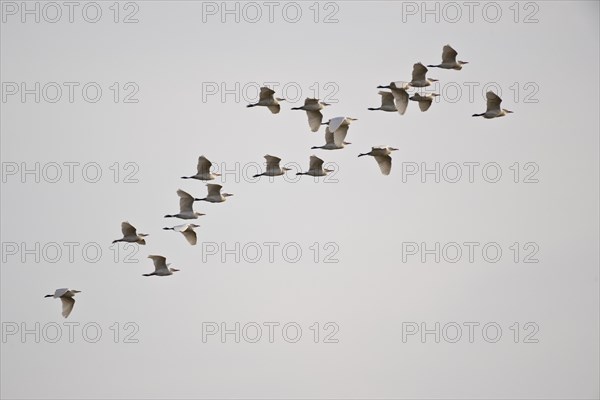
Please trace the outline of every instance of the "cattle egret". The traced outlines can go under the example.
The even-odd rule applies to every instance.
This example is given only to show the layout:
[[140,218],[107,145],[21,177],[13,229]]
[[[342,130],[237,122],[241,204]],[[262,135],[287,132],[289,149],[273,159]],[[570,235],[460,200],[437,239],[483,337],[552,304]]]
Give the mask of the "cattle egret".
[[316,156],[312,155],[310,158],[309,169],[307,172],[298,172],[297,175],[308,175],[316,177],[323,176],[327,175],[327,173],[335,171],[330,169],[324,169],[323,166],[324,161]]
[[217,203],[224,202],[227,197],[233,196],[233,194],[225,193],[221,193],[222,186],[217,184],[207,184],[208,193],[206,198],[196,199],[194,200],[201,201],[205,201],[213,203]]
[[171,230],[176,231],[182,233],[188,242],[192,245],[196,245],[197,241],[197,236],[194,228],[200,227],[200,225],[192,224],[181,224],[183,225],[178,225],[171,228],[167,227],[162,228],[165,230]]
[[193,202],[196,200],[200,200],[195,198],[183,190],[179,189],[177,193],[180,198],[180,211],[178,214],[170,215],[165,215],[164,218],[171,218],[171,217],[183,219],[196,219],[200,216],[206,215],[204,214],[193,211]]
[[370,152],[361,154],[357,157],[366,156],[373,156],[377,162],[383,175],[389,175],[391,171],[392,161],[390,155],[392,151],[398,150],[397,148],[380,146],[378,147],[372,147],[372,150]]
[[481,116],[487,119],[505,116],[508,113],[512,113],[514,112],[506,109],[501,109],[500,107],[502,99],[494,93],[490,91],[486,92],[487,105],[486,112],[478,114],[474,114],[471,116],[476,117]]
[[408,84],[413,87],[425,87],[430,86],[433,82],[437,82],[437,79],[430,78],[426,78],[426,74],[429,70],[420,62],[413,65],[412,78],[411,82]]
[[420,110],[423,112],[427,111],[430,107],[435,97],[439,96],[439,94],[433,93],[424,95],[419,93],[415,93],[414,95],[410,97],[411,102],[412,101],[417,101],[419,105]]
[[70,290],[66,288],[62,288],[60,289],[56,289],[55,293],[46,295],[45,298],[51,297],[56,298],[60,298],[62,303],[62,317],[67,318],[70,314],[74,306],[75,302],[73,298],[76,293],[82,293],[78,290]]
[[212,163],[208,159],[203,156],[198,157],[197,170],[197,174],[187,177],[180,177],[183,179],[189,179],[208,180],[212,180],[216,178],[216,177],[221,175],[218,173],[211,173],[210,170]]
[[283,101],[286,99],[280,98],[274,98],[273,96],[275,92],[271,89],[267,87],[261,87],[260,91],[259,100],[257,103],[247,105],[247,107],[262,106],[266,107],[274,114],[280,113],[280,106],[279,101]]
[[379,110],[389,112],[394,112],[398,111],[394,102],[394,96],[392,92],[380,91],[378,93],[381,97],[381,106],[377,108],[368,108],[368,110]]
[[284,173],[292,169],[284,167],[280,167],[280,163],[281,159],[277,157],[266,154],[264,157],[266,161],[266,171],[262,173],[254,175],[252,176],[255,178],[262,176],[280,176],[286,174]]
[[409,96],[407,92],[409,88],[408,84],[399,81],[397,82],[392,82],[386,86],[381,85],[376,88],[383,89],[390,89],[394,97],[395,103],[396,108],[400,115],[404,115],[408,105],[409,100]]
[[458,53],[449,45],[445,45],[443,48],[442,57],[442,63],[437,65],[428,65],[428,67],[435,67],[439,68],[448,69],[461,70],[463,65],[468,64],[468,62],[464,61],[457,61],[456,58]]
[[154,272],[147,274],[143,274],[143,276],[166,276],[171,275],[175,272],[177,272],[180,270],[173,268],[169,268],[169,264],[166,263],[166,258],[162,256],[156,255],[151,255],[147,257],[152,259],[154,264],[155,270]]
[[297,107],[292,108],[292,110],[302,110],[306,111],[308,119],[309,126],[312,132],[317,132],[322,122],[323,116],[320,111],[325,107],[331,105],[324,102],[319,101],[319,99],[311,98],[306,98],[303,106]]
[[111,243],[124,242],[133,243],[137,243],[141,245],[145,245],[146,243],[144,237],[148,236],[148,234],[142,234],[144,233],[136,234],[136,228],[127,222],[121,222],[121,229],[123,236],[123,238],[115,240]]

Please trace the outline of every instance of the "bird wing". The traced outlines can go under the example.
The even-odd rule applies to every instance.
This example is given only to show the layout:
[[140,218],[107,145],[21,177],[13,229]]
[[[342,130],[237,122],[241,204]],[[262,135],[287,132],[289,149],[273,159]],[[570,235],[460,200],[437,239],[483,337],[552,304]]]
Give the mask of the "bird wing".
[[414,81],[418,81],[425,80],[426,72],[427,74],[428,70],[422,63],[417,63],[413,65],[412,80]]
[[486,94],[487,104],[487,111],[493,111],[500,110],[500,107],[502,100],[499,96],[494,93],[490,91],[489,90]]
[[69,289],[67,288],[60,288],[55,290],[54,298],[58,298],[60,297],[69,291]]
[[274,114],[276,114],[280,112],[280,105],[278,104],[276,105],[270,105],[266,107]]
[[319,111],[306,111],[308,118],[308,122],[312,132],[317,132],[319,129],[321,125],[323,117],[322,113]]
[[325,138],[326,144],[334,143],[335,142],[334,137],[334,131],[333,133],[327,125],[325,132]]
[[449,45],[445,45],[443,48],[442,59],[442,63],[447,64],[445,63],[451,64],[456,62],[456,57],[458,53]]
[[212,165],[212,164],[208,159],[203,156],[198,157],[197,170],[198,174],[208,174]]
[[182,232],[190,225],[188,224],[181,224],[179,225],[173,226],[172,229],[178,232]]
[[343,146],[343,143],[346,136],[348,132],[349,126],[350,125],[345,124],[341,126],[334,132],[333,137],[335,145],[339,147]]
[[192,245],[196,245],[197,241],[197,236],[194,230],[191,226],[187,225],[189,226],[186,229],[181,232],[189,243]]
[[389,175],[391,171],[391,166],[392,160],[390,156],[388,155],[378,155],[374,157],[378,164],[383,175]]
[[394,96],[392,92],[383,91],[379,91],[378,94],[381,95],[381,105],[384,106],[390,106],[390,105],[395,107],[394,100]]
[[220,196],[220,192],[222,188],[222,186],[217,184],[207,184],[208,194],[208,196]]
[[260,92],[259,98],[262,102],[262,100],[266,100],[270,98],[274,95],[275,91],[267,87],[261,87]]
[[399,113],[402,115],[404,114],[407,108],[409,99],[409,96],[407,92],[404,88],[400,88],[392,90],[392,93],[394,97],[396,107]]
[[336,117],[334,118],[329,120],[328,124],[329,128],[334,133],[345,120],[347,118],[343,117]]
[[167,269],[166,260],[166,258],[162,256],[156,255],[151,255],[147,257],[151,259],[152,259],[154,264],[155,269],[155,273],[156,272],[163,269]]
[[65,319],[69,316],[72,311],[75,301],[72,297],[61,297],[62,307],[62,315]]
[[419,107],[422,112],[423,112],[427,111],[430,107],[432,103],[432,99],[427,98],[423,98],[423,99],[418,101]]
[[124,237],[131,236],[135,236],[137,235],[136,230],[136,228],[127,222],[125,221],[126,222],[122,222],[121,227],[122,233]]
[[318,157],[317,157],[313,155],[313,156],[310,157],[309,170],[318,170],[322,169],[322,164],[323,166],[324,161]]
[[178,192],[177,193],[180,198],[180,212],[193,211],[193,205],[194,199],[191,195],[184,191],[180,189],[176,191]]
[[279,164],[281,160],[280,158],[274,156],[268,155],[263,156],[266,160],[266,169],[269,170],[279,170]]

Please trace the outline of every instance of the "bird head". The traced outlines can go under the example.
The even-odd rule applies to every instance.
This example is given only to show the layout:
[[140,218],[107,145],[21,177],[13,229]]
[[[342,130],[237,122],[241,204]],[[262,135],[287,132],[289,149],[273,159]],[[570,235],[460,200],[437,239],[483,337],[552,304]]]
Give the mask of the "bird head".
[[197,216],[203,216],[207,214],[196,212],[194,212],[194,215]]
[[349,145],[353,143],[349,142],[343,141],[344,146],[345,145]]
[[513,113],[515,112],[505,109],[502,110],[506,113]]
[[336,170],[332,169],[324,168],[324,171],[329,172],[333,172]]
[[181,270],[174,268],[170,268],[168,269],[172,272],[177,272]]
[[347,117],[346,119],[350,121],[357,121],[358,119],[357,118]]
[[282,166],[282,170],[285,172],[293,170],[291,168],[283,167]]
[[70,290],[73,294],[80,293],[82,292],[78,290]]
[[139,233],[138,236],[145,237],[149,236],[149,234]]
[[433,82],[437,82],[440,80],[432,78],[428,78],[429,81]]
[[229,197],[233,196],[233,194],[227,193],[222,193],[222,196],[225,197]]
[[400,150],[398,148],[388,147],[388,150],[391,151],[395,151]]
[[200,227],[200,225],[194,224],[190,224],[191,227],[195,228]]
[[459,59],[458,64],[462,66],[463,65],[470,63],[466,61],[460,61]]

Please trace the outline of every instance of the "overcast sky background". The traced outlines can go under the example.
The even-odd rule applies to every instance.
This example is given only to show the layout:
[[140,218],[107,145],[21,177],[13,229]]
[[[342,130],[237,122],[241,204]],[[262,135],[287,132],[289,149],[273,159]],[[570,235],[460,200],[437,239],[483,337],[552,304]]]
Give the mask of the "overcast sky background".
[[[481,2],[469,23],[468,8],[461,5],[462,18],[453,24],[454,12],[439,5],[439,22],[431,15],[407,15],[408,3],[354,1],[319,3],[319,23],[314,22],[313,2],[297,3],[303,12],[297,24],[284,20],[281,2],[269,24],[266,5],[257,23],[204,14],[202,2],[137,1],[137,23],[113,23],[112,2],[103,2],[100,22],[86,23],[78,7],[70,24],[65,5],[59,23],[22,21],[2,8],[0,80],[4,83],[1,116],[1,154],[4,173],[10,166],[78,162],[72,184],[65,165],[59,183],[18,174],[3,177],[1,200],[2,225],[1,316],[4,334],[9,326],[59,323],[64,337],[56,343],[11,334],[2,341],[1,390],[2,398],[598,398],[599,172],[599,9],[598,2],[520,2],[517,24],[512,2],[499,2],[503,16],[494,24],[492,8],[484,19]],[[412,101],[405,115],[366,110],[379,105],[378,85],[410,78],[413,63],[438,64],[447,42],[469,63],[460,71],[431,69],[428,76],[439,79],[442,98],[423,114]],[[194,204],[201,213],[198,246],[189,246],[180,234],[160,229],[184,222],[162,218],[178,211],[177,188],[204,198],[204,182],[179,179],[194,172],[200,154],[235,172],[214,181],[235,195],[222,204]],[[349,147],[338,151],[310,150],[324,143],[323,131],[311,134],[304,112],[289,110],[316,94],[334,104],[324,111],[325,119],[341,116],[359,118],[349,129]],[[465,253],[456,264],[411,256],[402,263],[402,243],[497,242],[504,252],[497,264],[484,261],[479,246],[472,264]],[[223,344],[217,334],[202,342],[202,322],[236,324],[278,322],[274,343],[269,343],[267,327],[259,343],[235,342],[231,334]],[[473,183],[468,182],[466,165],[459,183],[421,181],[420,174],[402,179],[402,166],[479,162]],[[62,99],[55,103],[5,93],[6,83],[80,82],[70,104],[65,85]],[[463,337],[456,343],[402,336],[405,322],[463,325]],[[111,250],[110,241],[121,237],[120,222],[127,220],[149,236],[127,264]],[[216,255],[202,257],[203,242],[233,248],[257,242],[264,253],[257,263]],[[267,82],[277,82],[277,96],[291,98],[276,116],[264,108],[245,108],[257,93],[252,88]],[[59,300],[42,298],[61,286],[81,290],[68,322],[78,322],[73,343],[69,343]],[[503,106],[516,112],[493,121],[470,116],[485,110],[484,85],[493,82],[502,90]],[[248,180],[266,154],[276,155],[295,169],[286,178]],[[296,165],[306,171],[312,153],[331,163],[337,171],[330,179],[295,178]],[[391,176],[382,176],[373,158],[356,156],[380,144],[396,146]],[[31,247],[59,243],[64,253],[53,263],[53,251],[36,262],[34,255],[8,254],[10,243]],[[148,254],[162,254],[181,271],[169,277],[141,277],[153,269]],[[536,242],[538,263],[515,263],[509,245]],[[127,81],[137,84],[136,103],[114,103],[110,86],[118,82],[123,97]],[[104,90],[98,103],[85,102],[80,89],[87,82],[96,82]],[[302,326],[302,339],[287,344],[279,328],[290,321]],[[481,165],[494,162],[503,170],[499,183],[487,183],[481,175]],[[80,165],[98,162],[103,174],[97,183],[85,182]],[[493,321],[503,329],[498,343],[485,342],[480,327]],[[80,332],[85,323],[97,323],[103,334],[98,343],[88,343]],[[303,252],[298,263],[286,262],[280,248],[294,242]],[[103,253],[96,263],[85,261],[80,248],[100,244]],[[537,163],[539,183],[523,183],[526,162]],[[338,324],[337,343],[322,343],[326,322]],[[136,323],[138,343],[123,343],[126,322]],[[536,323],[538,343],[523,343],[526,322]],[[127,162],[137,165],[136,183],[123,183]],[[221,83],[231,90],[238,84],[248,92],[221,96]],[[334,241],[338,263],[322,262],[333,247],[323,247]],[[480,323],[471,344],[464,322]],[[520,162],[520,183],[514,183],[510,165]],[[79,242],[71,263],[64,242]],[[310,327],[320,322],[320,343],[314,343]],[[278,242],[272,263],[265,242]],[[119,343],[114,343],[111,325],[120,323]],[[519,343],[514,343],[511,325],[520,323]],[[334,11],[338,23],[322,23],[324,16]],[[119,183],[113,182],[113,163],[119,162]],[[119,19],[136,9],[121,4]],[[321,250],[316,264],[311,247],[316,242]],[[474,99],[469,99],[467,82],[475,84]],[[537,23],[522,23],[531,12]]]

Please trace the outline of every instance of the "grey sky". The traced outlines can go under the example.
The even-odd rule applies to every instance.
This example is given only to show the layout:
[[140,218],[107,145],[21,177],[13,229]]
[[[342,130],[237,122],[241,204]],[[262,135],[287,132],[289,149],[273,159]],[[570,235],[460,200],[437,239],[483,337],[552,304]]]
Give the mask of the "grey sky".
[[[0,65],[3,88],[1,138],[3,170],[38,163],[50,179],[6,175],[1,186],[2,220],[1,317],[4,332],[14,326],[58,323],[64,336],[56,343],[16,333],[2,341],[1,397],[5,398],[598,398],[598,296],[599,2],[520,2],[517,24],[514,2],[498,2],[503,16],[494,24],[490,3],[480,2],[470,23],[466,6],[458,2],[463,18],[453,24],[451,10],[438,3],[440,22],[431,15],[422,23],[421,2],[319,2],[319,23],[314,23],[314,2],[297,2],[303,14],[295,24],[280,2],[271,24],[261,1],[262,20],[251,24],[240,2],[240,22],[203,13],[222,2],[137,1],[136,23],[114,23],[113,2],[99,2],[103,15],[97,23],[87,23],[77,7],[71,24],[64,4],[58,23],[20,19],[3,0]],[[425,114],[411,101],[405,116],[366,110],[379,105],[378,85],[410,78],[413,63],[438,64],[447,42],[469,63],[460,72],[431,68],[428,76],[441,80],[435,88],[443,96]],[[178,210],[177,188],[204,198],[204,182],[179,179],[193,173],[199,154],[234,172],[214,181],[235,195],[222,204],[194,204],[201,213],[198,246],[190,247],[181,235],[160,229],[183,222],[162,218]],[[334,104],[324,110],[325,119],[341,116],[356,117],[346,140],[353,143],[338,152],[309,149],[324,143],[323,132],[310,133],[304,112],[289,110],[316,93]],[[465,252],[457,263],[403,255],[402,242],[436,244],[479,242],[472,264]],[[201,336],[205,322],[263,326],[263,338],[257,343]],[[410,322],[462,326],[463,336],[457,343],[414,335],[402,338]],[[123,258],[130,249],[121,245],[117,263],[109,242],[120,237],[120,222],[127,220],[149,236],[127,264]],[[56,103],[5,93],[10,84],[56,82],[64,92]],[[273,81],[278,96],[291,98],[276,116],[261,107],[247,109],[258,85]],[[492,83],[502,90],[503,106],[516,113],[494,120],[470,117],[485,110],[484,85]],[[269,153],[295,168],[286,178],[248,180]],[[356,156],[380,144],[396,147],[391,176],[382,176],[373,158]],[[462,178],[456,183],[405,173],[424,164],[428,168],[461,166]],[[296,168],[306,169],[312,153],[331,163],[338,172],[328,178],[295,177]],[[61,318],[59,300],[42,298],[61,286],[81,290],[69,320]],[[148,254],[162,254],[181,271],[169,277],[141,277],[152,269]],[[503,253],[499,262],[485,262],[480,249],[487,243],[498,243]],[[103,333],[98,343],[88,343],[80,332],[85,323],[97,323]],[[303,329],[298,343],[287,343],[280,328],[291,321]],[[90,81],[103,89],[97,103],[85,101],[80,89]],[[502,327],[502,338],[488,344],[480,329],[489,322]],[[488,183],[480,173],[485,164],[499,165],[502,175],[498,183]],[[327,321],[336,324],[339,343],[323,343]],[[127,321],[136,324],[138,343],[124,343]],[[81,250],[86,244],[93,259],[96,242],[103,250],[98,262],[87,262]],[[103,176],[92,184],[94,164],[83,178],[81,168],[86,163],[98,163]],[[269,343],[265,322],[279,322],[273,343]],[[61,165],[62,179],[50,184],[53,163]],[[471,344],[464,322],[480,323]],[[65,321],[80,323],[70,344]],[[40,243],[39,261],[21,252]],[[66,162],[77,162],[73,183],[68,182]],[[222,251],[238,244],[240,263]],[[79,242],[71,263],[64,242]],[[535,324],[539,343],[523,343]],[[538,263],[523,263],[523,258],[537,248]],[[119,21],[136,8],[120,3]],[[77,82],[71,104],[65,82]],[[465,163],[477,163],[472,184]],[[272,263],[265,242],[277,242]],[[299,262],[288,262],[297,247],[303,252]],[[314,343],[312,325],[319,322],[319,343]],[[122,102],[137,87],[136,103]],[[53,264],[53,242],[63,251]],[[257,263],[250,262],[258,246],[263,254]],[[513,261],[515,241],[519,243],[519,263]],[[338,23],[321,22],[332,11]],[[114,340],[114,323],[119,323],[118,344]],[[220,249],[214,256],[205,252],[213,245]],[[514,340],[514,324],[519,323],[517,344]],[[330,253],[337,263],[323,262]],[[519,183],[513,182],[516,161]],[[524,24],[527,15],[539,21]],[[232,91],[222,99],[222,87]]]

